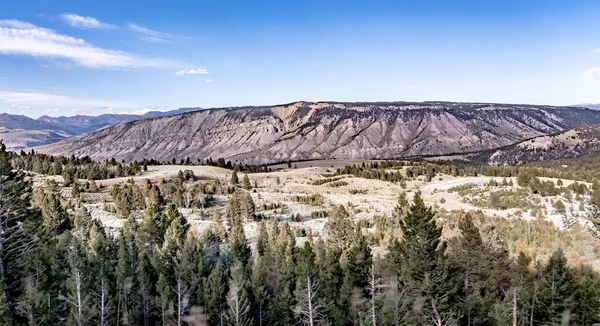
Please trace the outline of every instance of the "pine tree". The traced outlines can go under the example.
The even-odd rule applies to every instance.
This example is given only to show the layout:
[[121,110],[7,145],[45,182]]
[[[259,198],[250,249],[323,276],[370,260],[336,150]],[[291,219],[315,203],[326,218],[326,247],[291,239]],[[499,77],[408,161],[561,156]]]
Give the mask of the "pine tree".
[[147,250],[140,250],[139,257],[138,276],[141,301],[141,305],[143,317],[143,325],[146,326],[152,325],[151,321],[152,311],[154,307],[153,299],[155,296],[154,289],[154,285],[157,280],[155,273],[154,267],[152,264]]
[[[24,293],[19,299],[17,306],[17,312],[26,319],[28,325],[38,325],[51,324],[48,319],[47,298],[43,291],[40,288],[33,276],[29,276],[26,280]],[[0,312],[0,325],[11,325],[11,323],[8,315],[9,311]],[[4,306],[3,297],[0,301],[0,306]]]
[[230,231],[229,238],[229,252],[231,256],[231,261],[234,263],[238,262],[245,266],[248,262],[250,258],[251,254],[251,250],[247,239],[244,231],[242,222],[238,219],[234,220],[234,221]]
[[171,286],[166,276],[162,273],[160,273],[156,287],[157,287],[157,295],[156,302],[160,305],[161,313],[160,312],[162,325],[168,325],[167,321],[170,321],[173,314],[172,303],[172,293]]
[[204,253],[200,239],[191,232],[188,232],[185,241],[181,250],[181,258],[177,266],[177,274],[182,276],[182,279],[188,284],[190,295],[190,306],[200,306],[203,302],[203,292],[204,288],[203,283],[203,261]]
[[239,180],[237,172],[237,166],[233,171],[232,173],[231,182],[234,186],[239,184]]
[[260,222],[259,227],[259,232],[256,246],[257,250],[257,254],[260,256],[265,254],[268,238],[269,237],[265,221],[264,220]]
[[575,303],[573,306],[574,321],[582,325],[586,325],[596,323],[600,321],[600,317],[598,311],[600,311],[600,281],[594,271],[589,266],[580,266],[576,272],[578,279],[578,286],[575,295]]
[[250,193],[246,191],[244,191],[238,200],[240,202],[242,215],[243,220],[248,221],[253,221],[255,216],[256,208],[254,202]]
[[567,265],[567,261],[562,250],[560,249],[553,253],[543,271],[538,293],[538,304],[535,308],[535,312],[536,320],[543,322],[550,322],[554,324],[560,324],[564,312],[573,310],[575,301],[575,295],[577,291],[577,286],[571,270]]
[[432,319],[436,325],[453,318],[453,312],[449,304],[450,299],[454,291],[447,265],[447,260],[445,254],[445,244],[441,242],[442,229],[436,225],[435,216],[431,207],[426,207],[419,193],[416,193],[411,206],[401,220],[400,227],[403,233],[402,242],[395,241],[390,249],[391,258],[396,266],[398,278],[398,285],[401,291],[404,291],[414,307],[420,307],[411,311],[409,318],[413,323],[422,324],[428,323]]
[[71,190],[71,197],[74,199],[79,200],[81,195],[81,192],[80,187],[78,182],[74,182],[72,185]]
[[459,272],[456,279],[460,279],[460,288],[465,297],[460,306],[463,316],[463,323],[469,325],[483,323],[488,317],[488,312],[484,303],[485,287],[491,278],[490,271],[494,262],[494,258],[491,254],[491,249],[484,244],[478,228],[474,224],[472,216],[467,213],[458,223],[460,234],[451,244],[451,260],[455,265]]
[[252,186],[250,182],[250,180],[247,174],[244,174],[243,181],[242,180],[243,186],[243,188],[246,190],[251,190]]
[[26,270],[26,263],[29,256],[37,248],[37,243],[29,232],[32,228],[32,223],[36,222],[35,213],[29,210],[29,201],[31,193],[31,186],[23,173],[13,171],[5,145],[0,141],[0,283],[1,287],[0,300],[0,320],[11,324],[16,316],[16,308],[17,298],[20,294],[23,283],[23,274]]
[[224,312],[226,305],[227,281],[225,273],[225,269],[221,261],[219,260],[207,279],[204,296],[205,296],[204,300],[209,319],[210,324],[215,325],[224,325]]
[[372,264],[372,259],[371,250],[367,238],[362,233],[361,229],[357,227],[352,245],[346,254],[347,261],[345,271],[351,281],[352,286],[360,289],[364,295],[368,295],[369,289],[369,284]]
[[160,225],[161,221],[160,222],[161,217],[160,212],[156,204],[151,203],[145,208],[143,219],[140,225],[139,230],[138,237],[139,241],[142,246],[146,246],[151,248],[158,245],[162,244],[164,240],[164,232]]
[[98,325],[103,326],[109,325],[114,311],[115,278],[115,267],[116,263],[114,255],[115,250],[113,241],[107,236],[103,228],[96,223],[94,223],[90,231],[89,241],[89,245],[91,249],[90,260],[90,269],[94,278],[92,282],[95,288],[98,315],[96,319]]
[[181,259],[181,252],[179,249],[183,247],[190,226],[185,218],[179,212],[171,222],[165,233],[164,240],[161,250],[162,260],[164,271],[166,276],[175,276],[176,267]]
[[254,319],[259,326],[267,325],[267,321],[269,302],[270,297],[267,291],[267,277],[266,264],[262,255],[258,255],[254,258],[252,273],[252,286],[255,306],[253,307],[254,315]]
[[349,214],[344,207],[340,205],[332,212],[328,218],[327,224],[326,226],[328,234],[327,241],[336,248],[344,251],[350,247],[354,234],[354,229],[352,221],[350,218]]

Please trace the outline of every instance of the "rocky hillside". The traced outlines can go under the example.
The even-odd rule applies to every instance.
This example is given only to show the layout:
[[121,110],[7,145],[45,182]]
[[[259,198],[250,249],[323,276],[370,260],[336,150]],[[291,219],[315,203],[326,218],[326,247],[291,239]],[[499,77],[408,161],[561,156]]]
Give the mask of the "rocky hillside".
[[200,110],[200,108],[188,108],[165,112],[157,111],[152,111],[142,115],[120,114],[105,114],[97,116],[90,116],[82,115],[53,117],[45,116],[35,119],[22,115],[0,114],[0,137],[9,150],[16,150],[53,143],[73,137],[94,132],[103,128],[129,122],[151,118],[170,116],[187,112]]
[[554,134],[541,136],[530,139],[493,151],[488,161],[493,165],[517,165],[531,162],[553,160],[567,158],[576,158],[595,153],[600,152],[600,125],[591,125],[576,128]]
[[324,159],[332,158],[345,159],[386,158],[470,152],[501,147],[534,137],[557,132],[583,125],[600,123],[600,112],[582,108],[515,105],[435,102],[411,103],[364,103],[299,102],[280,106],[211,109],[168,117],[141,120],[100,130],[92,134],[37,149],[42,152],[65,155],[90,156],[95,159],[139,160],[146,158],[165,160],[186,158],[199,159],[222,157],[232,160],[250,163],[266,163],[289,160]]

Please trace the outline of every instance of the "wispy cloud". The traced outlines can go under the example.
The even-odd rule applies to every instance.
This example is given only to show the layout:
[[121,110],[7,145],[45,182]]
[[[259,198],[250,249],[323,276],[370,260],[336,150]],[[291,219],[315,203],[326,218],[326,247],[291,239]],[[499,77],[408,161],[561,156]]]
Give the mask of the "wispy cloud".
[[16,20],[0,20],[0,54],[15,55],[26,55],[41,58],[65,59],[82,66],[94,68],[153,67],[170,67],[180,65],[165,59],[144,58],[126,52],[96,47],[82,39],[60,34],[50,29],[43,28],[29,23]]
[[65,14],[60,17],[70,25],[77,28],[92,29],[109,29],[116,28],[116,26],[102,22],[93,17],[86,17],[74,14]]
[[208,83],[210,83],[214,81],[211,79],[206,79],[205,82]]
[[0,91],[0,101],[8,103],[13,107],[23,108],[28,107],[76,107],[97,108],[134,109],[141,109],[140,105],[134,103],[106,100],[82,99],[61,95],[37,92],[22,92]]
[[173,34],[166,33],[157,31],[134,23],[128,23],[126,27],[140,35],[140,39],[149,42],[169,42],[173,40],[186,38],[185,37]]
[[180,75],[178,76],[185,75],[202,75],[209,74],[209,73],[206,69],[202,68],[197,68],[199,69],[187,69],[181,70],[176,72],[175,75]]
[[587,70],[582,74],[584,78],[598,86],[600,86],[600,67],[594,67]]
[[590,53],[595,54],[600,54],[600,49],[594,49],[590,51]]

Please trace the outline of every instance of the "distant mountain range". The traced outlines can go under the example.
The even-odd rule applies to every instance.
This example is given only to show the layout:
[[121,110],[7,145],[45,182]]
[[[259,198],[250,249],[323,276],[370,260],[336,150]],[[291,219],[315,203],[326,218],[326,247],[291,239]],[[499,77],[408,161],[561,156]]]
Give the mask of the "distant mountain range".
[[600,104],[596,104],[587,103],[583,104],[576,105],[576,106],[581,107],[583,107],[596,110],[600,110]]
[[23,115],[0,114],[0,137],[9,150],[18,150],[53,143],[76,136],[91,133],[103,128],[139,120],[176,115],[187,112],[201,110],[201,108],[183,108],[181,109],[165,112],[157,111],[152,111],[142,115],[118,114],[105,114],[97,116],[91,116],[79,115],[67,117],[63,116],[59,117],[55,117],[43,116],[37,119],[33,119]]
[[234,161],[258,164],[289,160],[398,158],[422,155],[443,155],[488,150],[505,146],[535,137],[559,132],[581,126],[600,123],[600,111],[577,107],[568,107],[475,103],[429,102],[411,103],[402,102],[381,103],[297,102],[286,105],[213,109],[123,123],[101,129],[93,133],[37,148],[41,152],[63,155],[90,156],[95,159],[139,160],[152,158],[164,161],[189,157],[193,160],[222,157]]

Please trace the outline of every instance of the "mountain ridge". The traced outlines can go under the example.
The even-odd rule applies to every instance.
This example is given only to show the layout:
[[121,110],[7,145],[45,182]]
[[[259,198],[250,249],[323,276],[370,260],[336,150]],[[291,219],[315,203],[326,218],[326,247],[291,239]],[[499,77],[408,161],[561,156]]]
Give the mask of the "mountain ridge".
[[170,116],[196,110],[202,110],[202,108],[180,108],[180,109],[168,111],[151,111],[142,115],[128,114],[102,114],[97,116],[81,115],[52,117],[44,115],[36,119],[31,118],[24,115],[14,115],[6,113],[0,114],[0,137],[3,141],[9,150],[19,150],[42,145],[53,143],[73,137],[91,133],[104,128],[116,125],[150,118]]
[[480,103],[432,102],[309,102],[301,101],[283,105],[210,109],[171,116],[134,121],[96,131],[95,133],[35,149],[49,154],[87,156],[97,159],[139,160],[152,158],[167,161],[189,157],[194,160],[221,157],[235,161],[258,164],[295,160],[341,158],[346,159],[389,158],[467,152],[497,148],[538,136],[557,132],[587,124],[600,123],[600,112],[584,108]]

